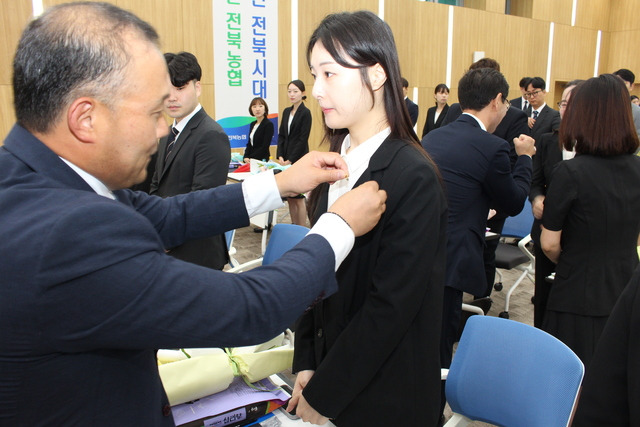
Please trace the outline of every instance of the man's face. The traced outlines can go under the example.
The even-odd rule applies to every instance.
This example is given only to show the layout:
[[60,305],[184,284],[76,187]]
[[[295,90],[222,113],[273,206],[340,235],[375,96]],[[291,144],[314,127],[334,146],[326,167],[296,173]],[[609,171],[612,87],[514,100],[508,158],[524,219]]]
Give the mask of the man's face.
[[114,95],[113,106],[97,103],[99,126],[99,143],[91,158],[91,173],[99,179],[111,190],[126,188],[143,181],[146,177],[146,169],[151,157],[157,150],[157,140],[168,133],[168,129],[163,115],[165,99],[169,96],[170,83],[166,63],[160,51],[150,43],[131,35],[127,40],[131,60],[125,73],[126,77],[119,94]]
[[533,109],[537,109],[544,104],[546,94],[546,90],[535,88],[530,84],[527,87],[526,94],[528,94],[527,99],[533,108]]
[[201,93],[201,86],[199,81],[193,80],[181,87],[172,86],[169,97],[165,103],[166,113],[178,122],[191,113],[198,105],[198,99]]

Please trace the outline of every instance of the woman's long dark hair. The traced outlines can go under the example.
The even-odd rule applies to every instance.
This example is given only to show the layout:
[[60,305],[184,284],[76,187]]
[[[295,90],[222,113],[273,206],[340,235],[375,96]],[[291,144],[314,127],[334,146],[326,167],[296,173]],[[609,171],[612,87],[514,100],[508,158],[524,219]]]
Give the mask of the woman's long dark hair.
[[[360,69],[362,82],[367,88],[375,103],[374,92],[368,74],[368,68],[379,63],[386,73],[386,80],[384,84],[384,102],[386,117],[391,131],[390,138],[406,141],[431,161],[421,146],[419,139],[414,130],[404,99],[397,49],[391,29],[383,20],[370,11],[336,13],[326,16],[312,35],[307,46],[307,61],[310,65],[311,52],[319,41],[338,64],[347,68]],[[342,142],[347,134],[347,129],[329,129],[323,117],[323,124],[325,132],[324,139],[330,143],[330,151],[339,152]],[[309,203],[310,205],[309,214],[311,218],[316,207],[320,188],[312,192]]]

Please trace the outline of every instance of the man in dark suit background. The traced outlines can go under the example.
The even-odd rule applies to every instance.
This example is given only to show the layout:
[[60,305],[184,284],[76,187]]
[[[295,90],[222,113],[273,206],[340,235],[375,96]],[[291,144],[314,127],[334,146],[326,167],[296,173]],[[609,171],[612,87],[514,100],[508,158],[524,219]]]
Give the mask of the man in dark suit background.
[[268,171],[238,183],[164,199],[125,189],[145,179],[147,163],[167,129],[163,113],[164,100],[169,96],[168,74],[155,29],[134,15],[109,3],[90,2],[59,5],[49,9],[25,28],[14,58],[14,102],[17,120],[0,150],[0,299],[0,425],[175,426],[158,371],[156,348],[233,347],[267,341],[293,322],[315,299],[337,292],[335,272],[352,247],[355,238],[370,231],[384,212],[386,198],[375,182],[366,183],[342,196],[298,245],[273,264],[240,274],[230,274],[197,266],[166,255],[163,247],[249,225],[249,216],[284,206],[281,198],[307,192],[319,184],[346,178],[347,166],[337,153],[310,153],[278,176]]
[[[177,54],[169,53],[164,54],[169,71],[172,87],[170,94],[165,103],[165,113],[174,119],[168,135],[160,140],[156,166],[150,189],[150,194],[165,197],[169,197],[194,191],[225,185],[230,161],[230,145],[228,137],[220,125],[207,115],[198,100],[201,93],[201,68],[195,56],[187,52],[181,52]],[[224,235],[222,234],[203,239],[193,240],[169,249],[168,253],[176,258],[210,268],[221,270],[228,261],[228,251]]]
[[418,105],[408,98],[408,90],[409,82],[404,78],[402,78],[402,83],[404,98],[410,117],[412,121],[412,125],[415,126],[417,122],[417,120],[419,113],[419,109]]
[[[530,135],[526,113],[520,109],[513,106],[513,101],[502,120],[492,133],[503,139],[509,144],[510,150],[509,154],[512,168],[516,165],[517,156],[513,140],[521,135]],[[495,239],[486,242],[483,254],[487,286],[485,290],[475,295],[476,299],[472,304],[481,307],[486,314],[489,310],[492,304],[490,297],[495,279],[496,266],[495,261],[495,254],[499,241]],[[494,216],[487,220],[487,228],[496,233],[501,233],[508,215],[501,211],[497,210]],[[471,65],[469,69],[490,68],[500,71],[500,64],[492,58],[482,58]],[[463,113],[459,103],[455,103],[450,107],[442,126],[454,121]],[[523,78],[521,84],[525,83]]]
[[531,77],[523,77],[519,83],[519,87],[521,92],[521,96],[517,98],[512,99],[510,102],[513,107],[517,108],[526,112],[529,108],[529,104],[528,100],[525,95],[527,86],[531,80]]
[[483,259],[485,229],[489,208],[493,206],[509,215],[516,215],[521,211],[529,191],[532,169],[532,157],[535,152],[534,141],[524,134],[514,141],[518,158],[512,171],[509,155],[509,145],[502,139],[491,134],[502,120],[510,106],[507,97],[509,87],[503,75],[495,69],[480,68],[466,72],[459,84],[459,98],[463,113],[455,122],[430,132],[422,141],[423,146],[437,164],[444,180],[449,209],[447,236],[447,261],[443,313],[443,328],[441,340],[441,361],[443,367],[450,367],[453,345],[456,340],[460,322],[463,291],[476,295],[482,294],[487,287]]
[[551,132],[555,129],[558,129],[560,125],[560,115],[558,111],[551,108],[545,102],[545,98],[547,93],[545,80],[540,77],[533,77],[527,86],[527,90],[525,94],[531,106],[528,122],[531,131],[531,135],[537,142],[543,134]]

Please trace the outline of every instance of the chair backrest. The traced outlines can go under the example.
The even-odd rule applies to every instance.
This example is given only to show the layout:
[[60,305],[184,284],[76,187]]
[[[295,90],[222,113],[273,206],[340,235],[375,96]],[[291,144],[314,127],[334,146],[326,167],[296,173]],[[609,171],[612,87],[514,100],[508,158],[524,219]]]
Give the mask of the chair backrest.
[[527,198],[525,204],[522,210],[518,215],[511,217],[507,217],[502,231],[500,236],[509,237],[522,238],[526,236],[530,233],[534,218],[532,211],[531,204]]
[[235,228],[234,230],[230,230],[226,232],[225,233],[225,237],[227,248],[230,251],[233,246],[233,242],[235,234]]
[[309,228],[292,224],[277,224],[273,226],[270,238],[265,251],[262,263],[264,265],[270,264],[282,256],[286,252],[292,248],[304,238],[309,231]]
[[446,383],[446,397],[452,411],[472,419],[502,426],[537,426],[542,427],[567,426],[575,404],[584,373],[584,366],[578,357],[561,341],[541,330],[525,324],[501,318],[481,316],[472,316],[467,323],[452,362]]

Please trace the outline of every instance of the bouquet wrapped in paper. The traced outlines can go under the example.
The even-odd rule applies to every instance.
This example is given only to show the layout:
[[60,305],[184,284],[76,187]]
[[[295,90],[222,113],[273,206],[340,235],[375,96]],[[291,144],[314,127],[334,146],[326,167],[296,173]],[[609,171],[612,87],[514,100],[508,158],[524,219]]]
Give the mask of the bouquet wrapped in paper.
[[291,367],[293,359],[293,334],[288,329],[286,332],[261,345],[223,349],[218,348],[200,349],[159,350],[157,355],[161,379],[171,405],[175,405],[204,397],[227,389],[236,376],[241,376],[249,384],[260,380]]

